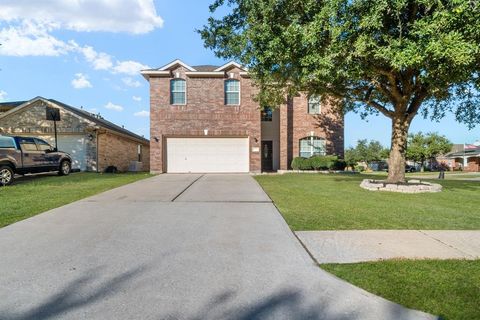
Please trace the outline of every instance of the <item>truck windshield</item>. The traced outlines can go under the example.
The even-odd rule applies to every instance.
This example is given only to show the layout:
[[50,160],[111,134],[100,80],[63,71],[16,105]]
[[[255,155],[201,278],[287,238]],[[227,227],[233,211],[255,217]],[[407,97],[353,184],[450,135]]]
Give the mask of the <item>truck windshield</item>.
[[16,148],[16,144],[13,138],[12,137],[0,136],[0,149],[11,148]]

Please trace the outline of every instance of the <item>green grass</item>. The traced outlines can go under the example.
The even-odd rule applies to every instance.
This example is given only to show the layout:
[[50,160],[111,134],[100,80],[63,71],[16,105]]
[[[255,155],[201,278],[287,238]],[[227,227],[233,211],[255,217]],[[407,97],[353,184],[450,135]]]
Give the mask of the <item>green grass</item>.
[[419,260],[415,261],[409,260],[387,260],[389,261],[351,264],[329,264],[321,265],[322,268],[351,283],[375,294],[408,307],[441,316],[446,320],[475,319],[480,319],[480,260],[471,261],[457,260]]
[[256,176],[257,180],[274,201],[287,222],[293,230],[333,230],[366,229],[480,229],[480,181],[465,181],[445,180],[439,182],[445,187],[441,193],[407,194],[384,192],[374,192],[365,190],[359,187],[361,180],[369,176],[366,175],[326,174],[285,174],[283,175],[262,175]]
[[76,173],[66,177],[54,176],[37,176],[27,181],[23,181],[19,180],[12,185],[7,187],[0,187],[0,227],[2,227],[27,218],[48,210],[64,205],[101,192],[151,176],[150,174],[144,173],[108,174],[88,173]]

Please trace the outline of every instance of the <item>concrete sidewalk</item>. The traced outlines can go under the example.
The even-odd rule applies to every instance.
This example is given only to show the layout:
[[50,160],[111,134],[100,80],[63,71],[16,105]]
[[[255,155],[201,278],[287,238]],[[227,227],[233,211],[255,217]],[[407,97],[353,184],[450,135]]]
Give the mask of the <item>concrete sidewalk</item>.
[[295,233],[301,241],[319,263],[350,263],[399,258],[412,259],[480,259],[480,230],[465,231],[461,230],[350,230],[348,231],[301,231]]

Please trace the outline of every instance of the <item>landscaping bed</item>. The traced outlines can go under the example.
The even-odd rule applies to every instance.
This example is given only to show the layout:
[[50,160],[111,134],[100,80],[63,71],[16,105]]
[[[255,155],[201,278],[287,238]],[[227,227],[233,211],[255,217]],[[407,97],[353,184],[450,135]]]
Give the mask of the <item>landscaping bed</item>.
[[22,220],[40,213],[108,190],[123,185],[152,176],[150,174],[144,173],[109,174],[87,173],[76,173],[68,176],[44,175],[40,176],[36,176],[24,181],[21,179],[17,180],[14,185],[4,187],[0,187],[0,227]]
[[480,260],[469,261],[461,260],[389,260],[379,262],[348,264],[324,264],[320,267],[345,280],[370,292],[407,307],[438,315],[447,320],[474,319],[480,319]]
[[478,211],[480,204],[480,183],[472,181],[437,180],[433,181],[442,185],[443,191],[438,193],[410,194],[383,192],[372,192],[359,187],[360,182],[365,178],[375,179],[375,176],[362,175],[318,174],[284,174],[282,175],[260,175],[255,177],[274,202],[290,226],[294,230],[341,230],[364,229],[464,229],[469,230],[480,229],[480,215]]

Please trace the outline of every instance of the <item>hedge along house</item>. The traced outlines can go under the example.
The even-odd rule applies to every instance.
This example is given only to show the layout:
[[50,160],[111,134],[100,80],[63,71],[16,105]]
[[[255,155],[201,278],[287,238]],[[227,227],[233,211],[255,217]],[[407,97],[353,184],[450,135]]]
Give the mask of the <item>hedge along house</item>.
[[237,63],[231,62],[221,66],[204,65],[200,66],[190,66],[179,59],[157,69],[143,70],[142,74],[150,83],[151,172],[253,172],[283,170],[289,169],[293,158],[300,156],[307,157],[318,155],[332,154],[343,156],[344,148],[344,134],[343,115],[339,114],[331,101],[315,96],[302,95],[287,98],[285,104],[272,108],[263,108],[253,99],[258,90],[251,81],[248,70]]
[[29,101],[8,102],[0,103],[0,134],[5,134],[23,136],[34,136],[45,140],[55,147],[54,125],[53,121],[46,120],[46,107],[58,109],[60,114],[60,121],[56,122],[58,138],[58,149],[70,154],[73,159],[72,168],[83,171],[92,171],[103,172],[108,166],[114,166],[121,171],[128,171],[130,166],[147,171],[149,170],[149,141],[144,138],[110,122],[99,116],[52,99],[46,99],[42,97],[37,97]]

